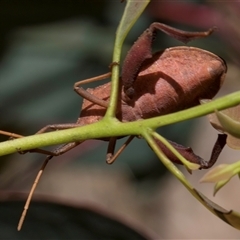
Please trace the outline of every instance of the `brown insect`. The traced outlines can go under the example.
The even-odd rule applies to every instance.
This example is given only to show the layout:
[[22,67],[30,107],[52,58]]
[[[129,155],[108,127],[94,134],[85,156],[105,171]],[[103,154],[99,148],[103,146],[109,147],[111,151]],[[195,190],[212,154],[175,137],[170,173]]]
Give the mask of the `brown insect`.
[[[128,53],[123,63],[118,98],[116,116],[120,121],[125,122],[140,120],[158,116],[174,112],[194,106],[199,104],[199,99],[210,99],[214,97],[222,85],[227,69],[224,60],[210,52],[198,48],[182,46],[169,48],[152,54],[151,46],[158,29],[173,37],[185,43],[196,38],[206,37],[212,33],[214,29],[204,32],[187,32],[176,29],[160,23],[152,23],[148,29],[142,34],[134,44]],[[83,84],[110,77],[111,72],[100,76],[75,83],[74,90],[84,99],[80,115],[76,123],[70,124],[58,124],[48,125],[36,133],[41,133],[52,130],[66,129],[93,123],[98,121],[103,118],[107,108],[110,95],[111,83],[109,83],[85,90],[79,86]],[[173,142],[169,142],[188,160],[197,163],[203,168],[208,168],[213,165],[225,144],[226,140],[225,135],[219,135],[212,152],[212,156],[208,162],[195,155],[191,149],[182,146]],[[83,142],[72,142],[58,148],[53,152],[37,149],[33,149],[27,152],[39,152],[49,155],[44,165],[37,178],[39,178],[45,165],[53,156],[57,156],[63,154]],[[107,159],[107,163],[112,163],[120,153],[135,136],[131,136],[114,156],[114,150],[116,138],[104,139],[100,139],[109,141]],[[156,140],[157,144],[172,162],[181,163],[160,141]],[[26,204],[18,229],[20,229],[36,184],[34,184]],[[10,134],[14,137],[23,137],[16,134]]]

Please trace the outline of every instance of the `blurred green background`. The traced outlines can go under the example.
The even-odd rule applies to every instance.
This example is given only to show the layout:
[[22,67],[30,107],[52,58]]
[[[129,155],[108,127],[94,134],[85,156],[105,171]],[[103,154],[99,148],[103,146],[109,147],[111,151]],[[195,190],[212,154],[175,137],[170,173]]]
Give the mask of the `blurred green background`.
[[[0,6],[0,108],[1,114],[0,129],[24,135],[31,135],[47,124],[75,122],[80,112],[82,100],[73,90],[73,84],[77,81],[99,75],[109,71],[108,67],[111,62],[115,32],[123,11],[125,4],[117,0],[111,1],[98,0],[92,1],[46,1],[36,2],[35,1],[1,1]],[[79,203],[89,202],[102,207],[108,212],[112,212],[139,224],[138,229],[148,229],[164,239],[173,236],[203,237],[208,236],[219,237],[214,233],[204,232],[208,235],[199,235],[193,231],[190,235],[180,231],[172,234],[163,218],[168,214],[168,207],[173,208],[157,201],[158,198],[167,198],[165,188],[167,179],[174,178],[166,173],[165,169],[143,140],[135,139],[114,164],[110,166],[105,164],[105,158],[107,143],[93,140],[85,143],[70,152],[52,160],[48,167],[38,188],[37,193],[65,200],[65,204],[69,205],[73,200]],[[188,44],[208,50],[222,57],[227,61],[230,71],[224,94],[235,89],[239,75],[240,32],[239,25],[240,4],[238,1],[217,3],[212,1],[159,1],[155,0],[150,3],[147,9],[131,31],[124,46],[124,56],[138,36],[154,21],[159,21],[186,30],[206,30],[214,25],[219,29],[209,38],[197,40]],[[31,185],[36,174],[44,159],[41,154],[30,154],[22,155],[15,154],[0,158],[0,195],[3,202],[7,192],[27,192]],[[196,127],[196,121],[189,121],[158,130],[166,137],[181,144],[192,145],[192,141],[201,141],[201,139],[192,139],[191,133]],[[182,44],[159,32],[154,45],[155,50]],[[23,199],[16,194],[9,199]],[[187,227],[180,220],[179,227]],[[192,197],[185,192],[184,199]],[[234,237],[235,230],[228,230]],[[97,83],[85,87],[92,87],[98,85]],[[207,152],[211,152],[212,142]],[[175,182],[179,188],[183,188],[179,183]],[[1,136],[2,141],[9,138]],[[55,225],[56,238],[58,231]],[[5,219],[0,219],[1,225]],[[15,232],[15,222],[12,226]],[[27,223],[23,228],[28,229]],[[41,219],[37,223],[41,226]]]

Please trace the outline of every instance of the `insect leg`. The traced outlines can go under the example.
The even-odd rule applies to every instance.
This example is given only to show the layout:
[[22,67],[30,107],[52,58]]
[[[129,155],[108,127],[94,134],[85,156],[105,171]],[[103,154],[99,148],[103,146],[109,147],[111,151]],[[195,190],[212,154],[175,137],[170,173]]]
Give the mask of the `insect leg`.
[[49,151],[42,149],[33,149],[25,152],[32,152],[39,153],[52,156],[52,157],[61,155],[66,152],[77,146],[83,142],[83,141],[79,142],[76,142],[68,143],[64,145],[62,145],[58,148],[53,151]]
[[[107,102],[96,97],[91,94],[82,88],[78,86],[88,83],[105,79],[111,76],[111,72],[105,74],[95,77],[81,81],[75,83],[74,85],[74,89],[78,94],[84,98],[85,98],[90,101],[106,108],[108,107],[108,103]],[[78,123],[71,123],[67,124],[56,124],[48,125],[39,130],[36,134],[44,133],[45,132],[51,130],[57,130],[73,128],[80,126]],[[50,151],[39,149],[33,149],[26,152],[34,152],[55,156],[56,156],[56,153]],[[19,138],[24,136],[17,134],[4,131],[0,130],[0,134],[2,134],[8,136],[12,138]],[[20,153],[26,153],[22,152]]]
[[207,31],[199,32],[193,32],[185,31],[175,28],[169,26],[162,23],[156,22],[155,22],[151,24],[149,28],[151,32],[155,32],[156,30],[160,30],[170,36],[184,43],[188,43],[188,42],[198,38],[201,38],[209,36],[215,29],[216,28],[211,28]]
[[79,86],[88,83],[94,82],[96,81],[103,80],[110,77],[111,76],[111,72],[110,72],[96,77],[95,77],[84,80],[79,81],[74,84],[74,90],[77,94],[91,102],[99,105],[100,106],[107,108],[109,103],[91,94],[87,91],[81,87]]
[[[218,134],[218,137],[216,141],[212,150],[211,156],[209,161],[207,161],[196,155],[190,147],[185,147],[172,141],[168,140],[171,145],[185,158],[190,162],[195,163],[200,165],[200,169],[207,169],[212,167],[216,162],[220,154],[226,143],[227,134]],[[179,164],[183,164],[179,160],[162,142],[157,139],[155,139],[156,142],[159,147],[169,159],[173,162]]]
[[[22,153],[31,152],[35,152],[48,155],[54,156],[58,156],[68,151],[81,143],[82,142],[72,142],[74,143],[69,143],[65,145],[61,146],[52,152],[53,151],[49,151],[41,149],[32,149],[28,151]],[[48,125],[41,129],[35,134],[38,134],[43,133],[50,129],[53,130],[61,130],[66,129],[73,128],[81,126],[81,124],[75,123],[70,123],[68,124],[58,124]]]
[[[96,81],[103,80],[111,76],[111,72],[104,74],[99,76],[84,80],[77,82],[74,85],[74,91],[81,96],[89,101],[99,105],[106,108],[108,107],[108,102],[105,101],[98,98],[91,94],[81,87],[79,87],[80,85]],[[126,147],[131,141],[134,138],[132,137],[130,141],[128,139],[125,143],[118,151],[115,155],[114,152],[115,146],[117,139],[118,138],[113,138],[110,138],[107,152],[106,161],[108,164],[112,164],[120,154]],[[119,63],[112,63],[110,66],[111,69],[113,65],[118,64]]]
[[111,138],[109,142],[107,153],[107,156],[106,161],[108,164],[112,164],[123,151],[133,139],[134,137],[135,136],[130,136],[124,144],[120,147],[118,151],[114,154],[114,150],[116,141],[116,138]]
[[36,134],[40,134],[45,132],[49,130],[61,130],[73,128],[81,126],[81,124],[77,123],[67,123],[65,124],[54,124],[48,125],[44,127],[37,132],[36,133]]
[[[36,148],[37,149],[33,149],[26,151],[19,151],[20,154],[25,154],[27,152],[32,152],[39,153],[47,155],[53,155],[54,153],[50,151],[45,150]],[[21,135],[5,131],[1,130],[0,129],[0,134],[7,136],[9,136],[11,140],[12,139],[17,138],[21,138],[25,136]]]
[[110,138],[107,151],[106,160],[107,163],[110,164],[110,161],[114,153],[116,143],[117,139],[115,137],[111,137],[113,138]]
[[9,136],[11,138],[20,138],[25,136],[21,135],[9,132],[1,130],[0,131],[1,136],[2,135]]
[[212,150],[211,156],[209,161],[208,162],[204,162],[204,165],[203,163],[201,169],[208,169],[212,167],[216,162],[226,143],[227,135],[225,134],[218,134],[218,137],[216,141]]

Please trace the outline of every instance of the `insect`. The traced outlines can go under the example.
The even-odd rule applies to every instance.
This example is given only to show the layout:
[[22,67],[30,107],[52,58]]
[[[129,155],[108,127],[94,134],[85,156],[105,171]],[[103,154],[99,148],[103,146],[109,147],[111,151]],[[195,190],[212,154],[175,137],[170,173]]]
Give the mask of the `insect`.
[[[199,104],[199,99],[212,99],[221,87],[225,77],[227,67],[223,59],[210,52],[197,48],[184,46],[168,48],[162,51],[153,54],[151,49],[157,30],[160,30],[173,37],[185,43],[197,38],[206,37],[212,33],[213,29],[203,32],[187,32],[176,29],[161,23],[154,22],[150,25],[132,46],[127,55],[123,63],[118,98],[116,116],[120,121],[125,122],[140,120],[158,116],[182,110]],[[94,88],[84,90],[80,85],[94,81],[104,79],[111,76],[111,72],[100,76],[75,83],[74,88],[75,92],[84,98],[80,115],[76,123],[70,124],[58,124],[48,125],[37,132],[37,134],[52,130],[66,129],[93,123],[102,119],[107,109],[110,96],[111,83],[107,83]],[[193,153],[192,148],[186,148],[173,142],[169,142],[188,160],[197,163],[203,168],[208,168],[213,165],[225,144],[226,138],[224,134],[218,136],[218,138],[213,149],[210,161],[205,161]],[[82,143],[83,142],[72,142],[58,148],[52,152],[39,149],[32,149],[27,152],[37,152],[48,154],[44,167],[51,158],[62,154]],[[114,154],[115,143],[117,139],[113,137],[109,139],[100,139],[109,141],[107,157],[107,162],[112,163],[126,146],[130,143],[134,136],[130,136],[124,145]],[[156,140],[157,144],[162,150],[173,162],[180,163],[176,158],[161,142]],[[20,228],[28,207],[27,205],[20,221],[19,230]],[[27,201],[28,204],[36,186],[35,183]],[[16,134],[11,134],[12,137],[23,137]]]

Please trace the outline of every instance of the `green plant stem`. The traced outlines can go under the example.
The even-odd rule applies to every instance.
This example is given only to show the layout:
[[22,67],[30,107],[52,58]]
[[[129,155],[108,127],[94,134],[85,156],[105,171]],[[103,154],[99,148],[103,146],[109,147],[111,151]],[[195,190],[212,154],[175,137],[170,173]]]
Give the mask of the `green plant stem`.
[[170,114],[159,117],[153,118],[146,120],[145,121],[145,125],[150,124],[152,128],[156,128],[167,125],[179,122],[198,117],[206,115],[211,113],[215,111],[216,110],[221,110],[235,106],[239,104],[240,104],[240,91],[238,91],[233,93],[204,104],[202,105],[193,107],[185,110]]
[[123,43],[127,35],[131,28],[137,20],[146,7],[150,1],[151,0],[143,0],[139,1],[133,0],[128,0],[122,17],[116,33],[116,36],[114,45],[113,58],[112,60],[113,64],[112,68],[111,89],[111,93],[110,97],[109,106],[105,115],[106,118],[114,118],[115,116],[117,105],[118,94],[119,86],[119,75],[120,66],[119,66],[121,58],[121,51]]
[[191,189],[193,188],[189,185],[189,183],[185,177],[179,169],[168,159],[158,146],[151,135],[151,132],[149,131],[145,131],[144,133],[143,131],[143,136],[146,140],[150,146],[161,160],[161,161],[169,171],[177,177],[182,183],[186,188]]
[[77,141],[84,141],[90,139],[98,139],[112,137],[118,137],[132,135],[141,135],[147,129],[155,129],[159,127],[205,115],[215,111],[216,109],[220,110],[240,104],[240,92],[236,92],[202,105],[175,113],[149,119],[132,122],[122,123],[112,118],[106,118],[96,123],[71,129],[63,130],[35,135],[30,136],[18,139],[10,140],[0,143],[0,156],[12,153],[14,152],[28,150],[41,147]]
[[190,162],[183,157],[167,140],[156,132],[153,132],[152,135],[154,137],[160,141],[175,155],[182,163],[187,169],[192,170],[196,170],[200,168],[200,165],[195,163]]
[[[207,198],[202,194],[195,189],[193,187],[185,177],[181,171],[169,160],[157,145],[152,136],[150,131],[144,131],[143,134],[144,137],[150,146],[154,151],[158,157],[168,170],[180,181],[195,198],[209,210],[215,215],[219,217],[215,209],[219,209],[220,207],[213,203]],[[229,222],[226,222],[229,224],[233,226],[235,226]],[[236,215],[239,213],[233,213]]]
[[107,111],[105,115],[106,118],[114,118],[115,116],[117,105],[118,94],[119,88],[119,67],[121,50],[122,44],[119,43],[118,38],[116,38],[114,49],[113,58],[112,74],[111,81],[111,92],[109,104]]

